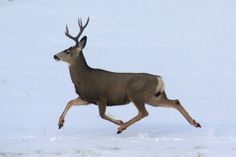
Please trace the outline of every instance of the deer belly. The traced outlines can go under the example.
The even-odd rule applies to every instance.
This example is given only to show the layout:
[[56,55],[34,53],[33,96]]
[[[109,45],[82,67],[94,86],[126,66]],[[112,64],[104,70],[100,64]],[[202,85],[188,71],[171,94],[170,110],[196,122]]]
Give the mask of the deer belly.
[[76,92],[80,97],[86,101],[87,101],[96,105],[97,104],[99,100],[106,100],[107,104],[107,106],[112,106],[128,104],[130,101],[128,98],[127,94],[125,91],[125,90],[106,90],[99,88],[88,88],[85,90],[81,90],[80,86],[75,86]]
[[113,94],[115,95],[109,95],[107,99],[107,106],[110,106],[123,105],[130,103],[130,101],[126,95],[117,95]]

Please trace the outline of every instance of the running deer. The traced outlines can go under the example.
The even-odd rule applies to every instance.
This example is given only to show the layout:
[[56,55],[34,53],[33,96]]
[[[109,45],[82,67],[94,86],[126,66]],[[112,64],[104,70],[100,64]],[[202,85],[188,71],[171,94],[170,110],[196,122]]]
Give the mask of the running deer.
[[[75,88],[75,90],[78,95],[76,99],[69,101],[59,119],[58,125],[59,129],[63,126],[65,117],[68,111],[72,106],[79,105],[83,105],[94,104],[98,106],[99,112],[100,117],[113,123],[119,126],[118,129],[118,134],[136,122],[149,115],[145,107],[145,103],[146,104],[156,107],[167,107],[177,109],[186,119],[189,123],[195,127],[201,127],[201,125],[192,118],[187,112],[178,100],[171,100],[167,98],[164,87],[164,83],[161,76],[144,73],[117,73],[104,70],[91,68],[87,63],[83,54],[83,50],[86,45],[87,37],[88,36],[84,36],[80,41],[79,39],[89,22],[89,17],[84,25],[82,24],[82,20],[78,18],[78,23],[80,30],[77,36],[70,35],[69,30],[67,26],[66,27],[65,35],[71,39],[75,41],[75,45],[68,48],[57,54],[53,56],[56,61],[63,61],[69,64],[69,70],[71,78]],[[138,111],[138,114],[127,122],[122,122],[124,121],[114,119],[106,114],[106,107],[119,105],[126,104],[131,102],[134,104]]]

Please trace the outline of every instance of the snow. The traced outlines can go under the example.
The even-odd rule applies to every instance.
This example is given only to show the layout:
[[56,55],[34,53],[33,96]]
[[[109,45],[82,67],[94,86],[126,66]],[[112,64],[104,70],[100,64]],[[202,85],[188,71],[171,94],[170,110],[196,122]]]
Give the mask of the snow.
[[[15,157],[64,156],[69,157],[82,156],[86,157],[99,156],[103,157],[110,156],[114,157],[118,156],[185,157],[234,157],[236,153],[236,105],[234,99],[236,91],[236,75],[235,71],[236,59],[236,26],[235,17],[236,0],[206,0],[192,1],[184,0],[172,1],[150,0],[145,2],[140,0],[120,1],[116,0],[112,1],[106,0],[95,1],[65,0],[0,0],[0,28],[1,32],[0,41],[0,124],[0,156],[7,157]],[[65,37],[64,32],[66,23],[73,34],[78,31],[76,20],[81,16],[84,20],[90,15],[90,22],[84,33],[89,37],[84,53],[89,65],[113,71],[130,72],[147,72],[161,75],[165,81],[167,94],[171,98],[178,98],[191,116],[201,123],[202,129],[194,128],[188,124],[181,114],[172,109],[147,107],[149,113],[148,117],[130,127],[120,135],[116,134],[117,126],[103,120],[99,117],[97,107],[93,105],[72,108],[67,115],[65,125],[61,130],[57,130],[57,121],[67,101],[77,97],[69,76],[67,64],[61,63],[56,63],[51,56],[72,45],[74,43]],[[131,104],[126,106],[112,107],[107,111],[111,116],[126,121],[133,117],[137,112],[134,106]]]

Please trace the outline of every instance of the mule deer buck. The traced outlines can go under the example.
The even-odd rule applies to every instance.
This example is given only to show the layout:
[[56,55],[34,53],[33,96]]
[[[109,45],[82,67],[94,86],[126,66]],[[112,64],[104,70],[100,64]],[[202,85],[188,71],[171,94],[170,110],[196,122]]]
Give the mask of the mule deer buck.
[[[71,39],[75,41],[75,45],[68,48],[58,54],[54,55],[54,59],[57,61],[61,60],[69,64],[69,69],[71,78],[75,88],[75,90],[79,97],[73,100],[69,101],[59,119],[58,125],[59,129],[63,126],[65,117],[68,111],[72,106],[79,105],[83,105],[94,104],[98,106],[99,110],[99,114],[102,118],[111,122],[119,126],[117,133],[120,133],[136,122],[149,115],[145,107],[145,103],[146,104],[156,107],[167,107],[177,109],[186,119],[190,124],[196,127],[201,127],[201,125],[194,120],[186,111],[178,100],[171,100],[167,98],[164,87],[164,83],[161,77],[159,76],[146,73],[119,73],[111,72],[100,69],[95,69],[90,67],[87,63],[83,54],[83,50],[86,44],[87,38],[85,35],[80,41],[79,39],[89,22],[89,17],[84,25],[82,24],[82,20],[78,18],[78,23],[80,30],[77,36],[74,37],[70,35],[67,25],[66,28],[65,35]],[[134,104],[138,111],[138,114],[127,122],[122,122],[124,121],[114,119],[105,114],[107,106],[112,106],[126,104],[131,102]]]

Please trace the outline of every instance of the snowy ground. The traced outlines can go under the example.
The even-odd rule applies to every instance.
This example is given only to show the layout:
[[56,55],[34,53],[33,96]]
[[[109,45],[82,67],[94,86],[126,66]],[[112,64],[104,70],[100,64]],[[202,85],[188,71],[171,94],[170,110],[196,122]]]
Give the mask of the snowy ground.
[[[106,0],[95,1],[89,0],[84,1],[78,0],[0,0],[0,7],[0,100],[0,156],[7,157],[37,157],[42,156],[55,157],[91,157],[96,156],[107,157],[130,156],[137,157],[141,156],[160,157],[234,157],[236,153],[236,105],[234,98],[236,91],[236,24],[235,20],[236,10],[236,0],[201,0],[197,1],[181,0],[175,1],[167,0],[163,1],[157,0],[144,1],[140,0],[120,1],[116,0],[112,1]],[[132,126],[120,135],[116,135],[116,126],[99,118],[96,106],[78,107],[72,108],[67,116],[65,125],[62,130],[57,130],[57,120],[67,102],[76,97],[68,72],[66,64],[54,62],[52,56],[74,43],[64,36],[65,24],[68,24],[72,33],[76,33],[78,29],[76,23],[77,17],[86,18],[90,15],[90,22],[85,33],[88,37],[88,42],[84,52],[89,65],[113,71],[132,72],[148,72],[163,76],[166,86],[166,90],[170,98],[179,98],[192,117],[201,123],[202,129],[192,128],[177,111],[170,109],[148,107],[150,116]],[[127,106],[109,108],[107,113],[119,119],[128,120],[137,113],[136,108],[131,104]]]

